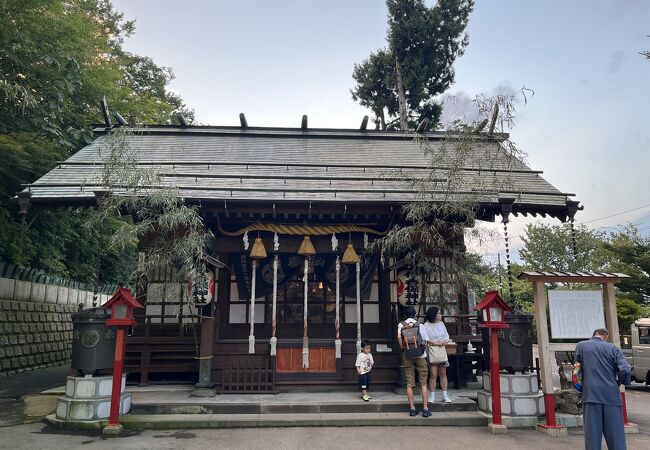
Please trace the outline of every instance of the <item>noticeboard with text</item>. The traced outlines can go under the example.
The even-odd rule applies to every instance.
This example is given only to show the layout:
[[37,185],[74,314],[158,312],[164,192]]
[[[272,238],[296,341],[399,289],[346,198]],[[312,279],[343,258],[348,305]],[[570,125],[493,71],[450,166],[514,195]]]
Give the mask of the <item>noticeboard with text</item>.
[[551,339],[583,339],[591,337],[595,329],[605,327],[605,323],[602,292],[598,291],[568,290],[549,290],[548,294],[551,335]]

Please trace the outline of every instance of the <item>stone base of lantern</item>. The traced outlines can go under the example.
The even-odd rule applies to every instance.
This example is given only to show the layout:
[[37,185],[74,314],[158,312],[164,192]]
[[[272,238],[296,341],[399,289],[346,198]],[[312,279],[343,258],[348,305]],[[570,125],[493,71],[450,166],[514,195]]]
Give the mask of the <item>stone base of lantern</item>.
[[[110,414],[110,409],[112,386],[112,376],[95,377],[91,376],[79,377],[68,376],[65,396],[58,399],[55,418],[61,421],[70,422],[98,421],[107,420]],[[122,378],[120,409],[120,416],[131,411],[132,395],[124,393],[126,374]]]
[[[533,427],[537,424],[539,418],[545,413],[543,395],[539,388],[535,373],[526,374],[500,374],[501,404],[504,425],[510,428]],[[481,412],[490,415],[492,411],[492,397],[489,373],[483,373],[483,389],[477,391],[478,407]]]

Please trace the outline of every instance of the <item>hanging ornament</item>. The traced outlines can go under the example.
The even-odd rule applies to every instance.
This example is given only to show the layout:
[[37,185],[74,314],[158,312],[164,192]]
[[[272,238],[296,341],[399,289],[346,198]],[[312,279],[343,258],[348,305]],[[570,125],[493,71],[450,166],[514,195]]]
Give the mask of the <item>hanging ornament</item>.
[[275,235],[274,236],[273,241],[274,243],[273,248],[276,253],[279,249],[279,240],[277,232],[273,234]]
[[303,368],[309,368],[309,357],[308,334],[308,264],[309,258],[305,256],[304,265],[304,271],[303,282],[304,286],[303,321],[303,343],[302,354],[303,358],[302,365]]
[[573,258],[577,263],[578,257],[577,238],[574,224],[575,220],[573,216],[570,219],[570,231],[571,235],[572,247]]
[[506,257],[507,271],[509,290],[509,300],[511,304],[515,303],[514,295],[512,271],[510,255],[510,243],[507,225],[509,221],[505,215],[502,222],[503,223],[504,233],[504,237]]
[[250,257],[254,260],[265,259],[267,256],[267,254],[261,238],[257,237],[254,242],[253,246],[251,250]]
[[246,230],[243,236],[243,242],[245,251],[246,250],[248,250],[249,246],[248,230]]
[[351,241],[351,235],[350,233],[349,242],[341,260],[342,263],[350,265],[355,264],[356,268],[356,299],[357,321],[357,353],[361,353],[361,310],[360,287],[360,259],[355,250]]
[[360,286],[360,261],[356,261],[356,300],[357,338],[356,346],[357,350],[357,354],[361,353],[361,309]]
[[300,246],[298,253],[299,255],[307,257],[311,256],[315,254],[315,249],[311,241],[309,236],[304,236],[303,240]]
[[340,359],[341,357],[341,352],[342,342],[340,338],[340,260],[337,254],[336,262],[336,266],[335,305],[335,358]]
[[332,251],[337,251],[338,249],[338,240],[336,237],[335,233],[333,233],[332,236],[331,240],[332,244]]
[[353,246],[350,242],[347,246],[342,258],[341,262],[344,264],[355,264],[359,262],[359,258]]
[[302,363],[303,368],[309,368],[309,358],[308,335],[308,283],[309,261],[309,257],[316,253],[313,244],[312,244],[309,236],[304,236],[303,240],[299,249],[298,254],[304,257],[304,272],[303,281],[304,285],[303,300],[303,346],[302,353],[303,359]]
[[369,244],[369,239],[367,233],[364,232],[363,242],[364,248],[365,249],[367,249]]
[[[249,341],[249,354],[255,354],[255,338],[254,334],[255,318],[255,303],[256,277],[257,261],[266,258],[267,254],[261,238],[257,237],[251,251],[250,256],[252,260],[251,289],[251,295],[249,315],[250,328]],[[247,242],[246,238],[245,242]]]
[[[275,253],[273,263],[273,279],[272,302],[272,336],[270,340],[270,345],[271,349],[270,352],[271,356],[276,356],[277,343],[276,330],[276,316],[277,294],[277,284],[278,262],[278,255]],[[277,239],[277,233],[274,238]]]

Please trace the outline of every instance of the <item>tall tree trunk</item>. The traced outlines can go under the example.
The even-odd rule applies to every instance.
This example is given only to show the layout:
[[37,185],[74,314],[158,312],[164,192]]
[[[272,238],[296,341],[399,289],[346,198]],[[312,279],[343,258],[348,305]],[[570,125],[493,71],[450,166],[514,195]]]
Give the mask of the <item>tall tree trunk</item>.
[[381,111],[379,118],[380,118],[381,130],[386,130],[387,126],[386,125],[385,117],[384,108],[382,108]]
[[397,89],[400,120],[400,126],[401,130],[408,130],[407,112],[405,95],[403,82],[402,75],[401,65],[397,56],[395,56],[396,68]]

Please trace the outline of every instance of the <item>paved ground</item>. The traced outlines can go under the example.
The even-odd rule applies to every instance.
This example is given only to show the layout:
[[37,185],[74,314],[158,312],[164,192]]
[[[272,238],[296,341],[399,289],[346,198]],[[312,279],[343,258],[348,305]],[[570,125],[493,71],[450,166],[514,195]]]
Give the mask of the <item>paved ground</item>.
[[12,425],[23,422],[24,403],[21,399],[27,395],[39,393],[44,390],[65,385],[66,377],[70,371],[69,366],[64,366],[28,372],[8,377],[0,378],[0,427]]
[[[0,449],[202,449],[211,448],[254,449],[312,449],[352,448],[393,449],[409,446],[416,448],[441,448],[447,450],[488,449],[511,450],[532,449],[565,450],[569,448],[578,449],[583,448],[581,430],[572,431],[566,438],[550,438],[532,430],[511,430],[510,434],[493,436],[483,427],[466,428],[452,427],[437,427],[430,430],[396,427],[332,428],[295,428],[212,430],[152,431],[132,432],[121,438],[104,439],[96,433],[74,433],[52,429],[40,423],[3,428]],[[650,450],[650,392],[646,389],[627,391],[630,420],[639,424],[641,434],[628,435],[628,450]]]
[[8,399],[6,398],[18,399],[26,395],[39,393],[45,390],[65,385],[67,376],[69,375],[70,370],[69,366],[62,366],[42,370],[30,371],[8,377],[0,378],[0,399]]

